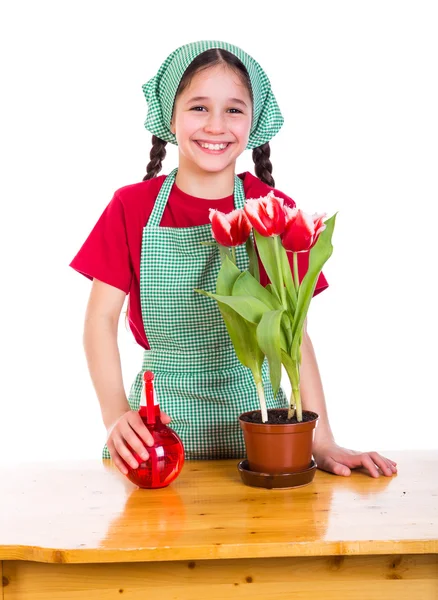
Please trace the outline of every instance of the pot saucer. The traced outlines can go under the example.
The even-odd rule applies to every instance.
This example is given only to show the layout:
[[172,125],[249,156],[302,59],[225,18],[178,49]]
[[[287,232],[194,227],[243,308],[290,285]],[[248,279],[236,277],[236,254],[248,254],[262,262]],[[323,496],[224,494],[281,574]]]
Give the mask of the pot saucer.
[[284,474],[272,474],[256,472],[249,469],[248,460],[243,458],[238,464],[238,468],[242,481],[247,485],[255,487],[262,487],[268,489],[287,489],[305,486],[313,480],[317,466],[316,462],[312,459],[309,468],[300,472]]

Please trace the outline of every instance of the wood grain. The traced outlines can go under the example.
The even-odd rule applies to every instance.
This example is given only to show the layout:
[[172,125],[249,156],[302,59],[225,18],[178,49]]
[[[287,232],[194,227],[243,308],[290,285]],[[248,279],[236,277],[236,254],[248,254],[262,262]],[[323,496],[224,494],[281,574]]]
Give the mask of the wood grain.
[[204,560],[288,557],[409,554],[438,554],[438,451],[386,452],[387,457],[398,462],[398,475],[373,479],[364,471],[353,471],[350,477],[340,477],[318,470],[312,483],[302,488],[286,490],[268,490],[247,487],[241,481],[237,469],[237,460],[207,461],[187,461],[179,478],[167,488],[159,490],[141,490],[128,481],[109,461],[58,462],[0,466],[1,485],[0,504],[0,560],[20,560],[53,563],[87,563]]
[[192,561],[149,563],[81,565],[58,565],[13,561],[5,564],[10,583],[5,589],[5,600],[108,600],[116,598],[127,600],[191,600],[204,597],[209,600],[240,599],[264,600],[283,599],[306,600],[387,600],[435,600],[438,596],[438,555],[375,556],[326,557]]

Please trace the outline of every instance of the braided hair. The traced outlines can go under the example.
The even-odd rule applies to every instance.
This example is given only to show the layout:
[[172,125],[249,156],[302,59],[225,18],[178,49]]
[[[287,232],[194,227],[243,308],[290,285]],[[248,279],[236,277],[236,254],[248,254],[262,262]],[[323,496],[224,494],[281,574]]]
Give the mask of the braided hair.
[[[247,88],[253,102],[252,87],[248,72],[242,62],[233,54],[223,49],[214,48],[206,51],[198,55],[192,62],[186,70],[180,82],[175,99],[181,94],[184,89],[189,86],[194,75],[199,71],[220,64],[226,64],[238,74]],[[272,176],[272,172],[273,168],[270,159],[270,148],[269,143],[266,143],[253,149],[252,156],[254,163],[254,168],[256,176],[263,182],[275,188],[275,182]],[[150,152],[150,161],[147,166],[145,175],[143,181],[156,177],[162,168],[162,162],[166,155],[166,148],[167,142],[154,135],[152,137],[152,148]]]
[[150,152],[150,161],[146,167],[147,172],[142,181],[145,181],[154,177],[161,171],[162,167],[162,162],[166,155],[166,150],[165,148],[168,142],[163,140],[156,136],[152,134],[152,148]]
[[274,188],[275,184],[274,178],[272,176],[272,164],[269,158],[270,156],[270,146],[268,142],[262,145],[253,149],[252,156],[254,163],[256,176],[262,181],[270,186]]

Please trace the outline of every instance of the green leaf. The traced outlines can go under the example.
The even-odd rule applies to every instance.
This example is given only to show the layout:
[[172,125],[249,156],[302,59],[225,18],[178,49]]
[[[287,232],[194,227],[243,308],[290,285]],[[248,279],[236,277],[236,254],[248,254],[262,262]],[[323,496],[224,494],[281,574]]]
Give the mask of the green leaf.
[[223,261],[220,269],[218,275],[216,283],[216,293],[223,295],[231,295],[233,286],[236,280],[241,274],[241,272],[238,267],[234,264],[229,255],[224,253]]
[[289,352],[293,340],[292,335],[292,324],[291,315],[285,311],[282,316],[281,325],[281,346],[283,351]]
[[[241,363],[252,371],[255,380],[259,381],[261,377],[261,367],[265,356],[258,346],[256,336],[256,325],[248,322],[232,308],[224,303],[218,302],[218,307],[238,358]],[[233,263],[228,254],[224,253],[223,263],[218,274],[216,285],[216,291],[218,295],[227,296],[231,296],[231,292],[235,281],[241,274],[239,268]],[[209,296],[208,292],[196,289],[196,292]]]
[[220,244],[218,244],[220,255],[222,265],[226,260],[228,258],[230,258],[231,254],[231,249]]
[[246,248],[249,258],[249,271],[252,276],[259,282],[260,282],[259,262],[258,261],[257,252],[256,254],[251,232],[246,242]]
[[236,279],[232,289],[232,296],[251,296],[256,298],[265,304],[269,309],[274,310],[282,307],[276,296],[273,296],[271,292],[260,284],[248,271],[244,271]]
[[248,322],[244,319],[230,307],[222,304],[219,308],[229,335],[234,347],[237,356],[240,362],[251,370],[256,381],[260,378],[261,367],[264,360],[264,355],[257,343],[256,334],[256,325]]
[[276,290],[272,284],[270,283],[265,286],[265,287],[276,299],[281,306],[281,300]]
[[[254,297],[262,302],[271,310],[278,310],[283,308],[276,295],[274,295],[272,286],[268,285],[264,287],[258,282],[246,271],[239,275],[235,281],[232,291],[232,296],[249,296]],[[284,350],[288,350],[292,341],[292,333],[290,320],[286,312],[283,314],[282,325],[280,335],[281,346]]]
[[215,299],[215,300],[232,308],[245,319],[255,324],[259,323],[264,313],[270,310],[265,304],[256,298],[252,298],[251,296],[228,296],[207,292],[203,290],[195,289],[195,291]]
[[337,212],[325,222],[326,228],[321,232],[315,245],[310,251],[308,270],[300,285],[296,311],[294,316],[293,331],[293,340],[291,350],[291,356],[296,361],[299,347],[300,336],[317,281],[323,266],[333,252],[332,238]]
[[[261,370],[264,359],[264,355],[257,343],[256,332],[256,325],[247,321],[232,308],[225,303],[218,302],[218,307],[229,335],[239,361],[252,372],[255,382],[261,381]],[[222,265],[218,274],[216,285],[216,289],[217,295],[226,297],[231,296],[231,292],[235,281],[241,274],[241,270],[231,261],[229,253],[224,252]],[[215,296],[203,290],[196,289],[197,292],[208,296]]]
[[277,264],[275,247],[277,243],[277,241],[274,236],[268,237],[263,236],[254,229],[254,231],[257,247],[262,263],[271,282],[276,292],[277,297],[281,300],[281,290],[283,284],[280,265]]
[[262,351],[267,357],[269,365],[270,379],[275,397],[280,386],[281,378],[281,354],[280,331],[281,321],[284,309],[272,311],[264,313],[257,328],[257,341]]
[[295,309],[297,302],[297,294],[294,283],[292,275],[291,267],[289,262],[288,255],[281,243],[280,246],[280,257],[283,279],[287,292],[289,295],[289,299]]
[[300,388],[300,371],[299,364],[294,360],[286,353],[282,351],[281,356],[282,363],[285,367],[286,372],[289,378],[292,390]]
[[296,312],[297,298],[293,299],[291,295],[287,289],[286,291],[286,295],[288,310],[293,318]]

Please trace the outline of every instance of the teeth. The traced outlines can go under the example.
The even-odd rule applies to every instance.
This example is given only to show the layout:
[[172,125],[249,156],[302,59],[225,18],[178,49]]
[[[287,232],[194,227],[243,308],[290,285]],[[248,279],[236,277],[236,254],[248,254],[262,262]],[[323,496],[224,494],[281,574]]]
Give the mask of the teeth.
[[224,149],[226,148],[228,144],[208,144],[200,142],[198,143],[204,148],[212,150],[219,150]]

